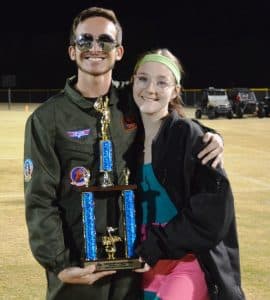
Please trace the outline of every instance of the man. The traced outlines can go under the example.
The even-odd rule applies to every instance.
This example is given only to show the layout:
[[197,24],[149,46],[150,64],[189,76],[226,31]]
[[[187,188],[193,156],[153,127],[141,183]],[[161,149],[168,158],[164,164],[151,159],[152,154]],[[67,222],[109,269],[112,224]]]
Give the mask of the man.
[[[99,156],[98,145],[100,133],[100,114],[92,107],[99,96],[109,96],[110,121],[109,128],[113,147],[114,181],[123,185],[125,178],[123,171],[126,166],[131,167],[134,160],[133,150],[137,126],[130,115],[127,89],[123,84],[112,81],[112,72],[115,62],[122,59],[124,52],[122,41],[122,29],[113,12],[102,8],[91,8],[83,11],[74,19],[70,39],[69,53],[71,60],[77,63],[78,71],[77,77],[69,78],[63,91],[42,104],[28,119],[25,131],[25,183],[26,217],[31,249],[38,262],[45,268],[48,282],[47,299],[108,299],[112,300],[131,299],[138,299],[139,287],[138,275],[130,271],[117,271],[95,272],[95,265],[83,267],[84,248],[81,201],[80,194],[75,187],[82,185],[82,176],[90,177],[90,185],[96,184],[99,173]],[[103,235],[107,223],[117,224],[117,217],[114,213],[114,203],[118,200],[112,201],[112,196],[103,195],[96,202],[95,212],[97,233]],[[203,163],[213,159],[213,167],[221,162],[223,146],[221,137],[208,133],[204,136],[205,142],[210,142],[200,155],[203,159]]]

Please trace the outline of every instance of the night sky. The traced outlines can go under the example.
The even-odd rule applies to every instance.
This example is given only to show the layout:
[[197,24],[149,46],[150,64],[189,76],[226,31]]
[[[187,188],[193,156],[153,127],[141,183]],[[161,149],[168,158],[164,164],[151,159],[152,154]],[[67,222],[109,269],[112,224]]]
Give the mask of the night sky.
[[125,80],[129,78],[138,55],[145,50],[158,47],[167,47],[182,61],[186,73],[183,84],[185,88],[202,88],[208,86],[212,86],[228,88],[233,86],[262,87],[270,87],[270,1],[251,1],[251,5],[243,1],[165,1],[161,4],[156,4],[156,1],[147,1],[115,0],[111,1],[71,1],[61,4],[60,1],[48,2],[37,1],[34,5],[22,2],[16,4],[11,1],[1,8],[0,19],[1,42],[0,47],[0,74],[1,78],[6,75],[16,75],[16,88],[63,88],[66,78],[76,73],[76,68],[67,55],[69,32],[72,21],[76,14],[86,7],[95,5],[113,9],[117,15],[124,30],[123,44],[126,51],[123,60],[117,64],[114,74],[114,78]]

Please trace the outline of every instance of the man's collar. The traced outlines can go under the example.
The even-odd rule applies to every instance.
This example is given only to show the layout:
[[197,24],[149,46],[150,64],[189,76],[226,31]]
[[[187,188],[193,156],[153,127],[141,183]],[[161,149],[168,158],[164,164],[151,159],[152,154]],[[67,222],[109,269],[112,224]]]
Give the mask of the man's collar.
[[[77,76],[74,76],[67,79],[66,82],[65,88],[65,92],[74,103],[80,107],[84,109],[92,109],[93,107],[94,101],[88,99],[81,95],[79,91],[77,91],[74,87],[77,81]],[[114,105],[117,99],[116,93],[117,93],[116,89],[117,85],[113,80],[112,82],[109,91],[109,105]]]

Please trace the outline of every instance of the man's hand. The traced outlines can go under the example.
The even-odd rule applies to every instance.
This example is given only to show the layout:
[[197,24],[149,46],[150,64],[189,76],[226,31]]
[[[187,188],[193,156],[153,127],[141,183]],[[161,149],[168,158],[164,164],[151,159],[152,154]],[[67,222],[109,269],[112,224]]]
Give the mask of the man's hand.
[[203,142],[208,145],[198,154],[198,158],[202,160],[202,164],[206,164],[210,161],[213,160],[212,164],[210,165],[214,168],[216,168],[219,164],[223,169],[223,154],[224,146],[223,141],[220,135],[209,132],[206,132],[203,137]]
[[116,271],[103,271],[94,273],[96,267],[94,264],[88,266],[84,268],[76,267],[70,267],[63,270],[58,274],[58,278],[63,282],[65,283],[76,284],[84,284],[91,285],[96,281],[103,277],[116,273]]

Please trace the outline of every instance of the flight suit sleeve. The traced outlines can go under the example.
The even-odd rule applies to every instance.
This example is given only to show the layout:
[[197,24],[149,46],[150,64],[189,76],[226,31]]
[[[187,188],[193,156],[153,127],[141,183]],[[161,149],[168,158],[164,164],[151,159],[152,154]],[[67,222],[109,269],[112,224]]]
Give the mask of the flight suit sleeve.
[[65,247],[62,225],[59,208],[57,205],[57,192],[60,180],[60,164],[56,153],[54,149],[55,132],[54,123],[51,116],[40,118],[37,114],[33,114],[27,121],[25,129],[24,160],[24,181],[26,220],[29,236],[29,240],[32,253],[38,262],[45,268],[56,273],[69,266],[69,251]]
[[221,134],[214,129],[210,127],[208,127],[203,124],[197,120],[196,119],[192,119],[192,122],[196,123],[201,129],[202,130],[204,134],[208,132],[215,134],[218,134],[221,138],[224,146],[224,140]]

